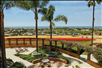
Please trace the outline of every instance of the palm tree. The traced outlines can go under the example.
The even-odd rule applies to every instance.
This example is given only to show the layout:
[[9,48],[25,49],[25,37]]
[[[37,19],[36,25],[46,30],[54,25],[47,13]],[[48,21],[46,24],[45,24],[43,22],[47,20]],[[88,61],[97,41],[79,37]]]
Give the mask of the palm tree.
[[[88,7],[93,6],[93,15],[92,28],[92,35],[91,46],[93,45],[93,36],[94,26],[94,22],[95,18],[94,17],[95,5],[95,0],[91,1],[93,0],[89,0],[89,1],[87,5]],[[96,0],[99,5],[101,2],[101,0]],[[87,1],[88,1],[88,0],[87,0]]]
[[[14,1],[13,3],[13,0],[12,1],[8,1],[2,0],[4,1],[0,1],[0,48],[2,55],[2,67],[5,68],[6,68],[6,57],[5,50],[5,46],[4,33],[4,13],[3,12],[5,8],[7,9],[11,8],[11,5],[13,5]],[[12,7],[13,7],[14,6],[12,6]]]
[[43,1],[39,0],[35,0],[37,1],[32,0],[28,1],[21,1],[17,2],[19,1],[15,2],[18,4],[14,6],[16,6],[22,9],[27,10],[31,10],[35,15],[36,29],[36,50],[38,53],[38,34],[37,25],[38,15],[38,11],[48,4],[49,0],[41,0]]
[[[61,21],[64,21],[67,25],[67,17],[63,15],[59,15],[54,19],[53,17],[55,9],[56,8],[52,5],[50,5],[49,8],[44,8],[41,10],[40,11],[41,15],[42,13],[43,15],[41,19],[41,21],[46,21],[50,22],[50,39],[52,39],[52,26],[54,26],[56,25],[52,22],[57,21],[63,20]],[[52,52],[52,41],[50,41],[51,50]]]
[[[91,1],[93,0],[89,0],[88,5],[87,3],[87,5],[88,7],[93,6],[93,15],[92,28],[92,36],[91,43],[91,47],[93,44],[93,36],[94,26],[94,22],[95,18],[94,17],[95,5],[95,0]],[[101,2],[101,0],[96,0],[99,5]],[[89,61],[90,59],[90,55],[89,53],[87,57],[88,59]],[[88,0],[85,0],[87,1],[88,1]]]

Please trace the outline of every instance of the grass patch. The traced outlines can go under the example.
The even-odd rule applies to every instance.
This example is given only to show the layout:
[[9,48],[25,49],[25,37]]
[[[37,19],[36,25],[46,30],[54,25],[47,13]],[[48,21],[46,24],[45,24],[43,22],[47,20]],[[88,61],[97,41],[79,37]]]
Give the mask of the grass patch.
[[82,68],[77,65],[74,67],[78,68]]
[[91,41],[79,41],[79,43],[87,45],[90,45],[91,43]]
[[8,58],[7,57],[6,61],[12,61],[13,63],[12,59]]
[[81,55],[88,55],[88,52],[84,51]]
[[24,66],[24,65],[18,62],[16,62],[9,68],[23,68]]

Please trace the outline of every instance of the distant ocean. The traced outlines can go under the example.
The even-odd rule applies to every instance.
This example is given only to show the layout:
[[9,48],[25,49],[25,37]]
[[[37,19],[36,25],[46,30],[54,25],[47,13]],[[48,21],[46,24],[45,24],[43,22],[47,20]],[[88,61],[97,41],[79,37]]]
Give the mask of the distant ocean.
[[[55,26],[52,28],[66,28],[64,27],[71,28],[92,28],[92,26]],[[35,28],[35,26],[13,26],[9,27],[11,26],[7,27],[6,26],[3,28]],[[49,28],[49,26],[38,26],[38,28]],[[94,26],[94,28],[102,28],[102,26]]]

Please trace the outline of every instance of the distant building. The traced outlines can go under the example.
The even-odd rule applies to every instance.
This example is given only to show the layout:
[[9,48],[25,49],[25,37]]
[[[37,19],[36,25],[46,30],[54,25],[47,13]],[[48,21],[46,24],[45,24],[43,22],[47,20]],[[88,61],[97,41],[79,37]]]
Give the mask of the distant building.
[[77,31],[79,30],[75,28],[74,30]]
[[81,29],[81,31],[89,31],[89,29]]

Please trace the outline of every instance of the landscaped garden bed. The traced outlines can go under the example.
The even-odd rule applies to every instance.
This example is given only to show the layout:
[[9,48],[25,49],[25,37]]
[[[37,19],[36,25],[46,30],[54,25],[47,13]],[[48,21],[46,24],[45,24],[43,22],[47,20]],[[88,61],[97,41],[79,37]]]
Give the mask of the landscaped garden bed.
[[24,66],[24,65],[18,62],[16,62],[9,68],[23,68]]
[[[40,49],[39,47],[38,51],[42,52],[42,56],[36,56],[32,57],[31,54],[36,51],[37,50],[35,50],[29,54],[28,55],[22,54],[20,54],[18,53],[14,55],[17,56],[32,63],[34,60],[45,58],[49,58],[50,57],[46,56],[46,52],[47,53],[51,51],[46,49]],[[55,52],[57,56],[51,56],[52,58],[56,58],[61,59],[67,61],[68,64],[70,62],[66,59],[58,56],[62,54],[61,52],[57,51],[55,51]]]

